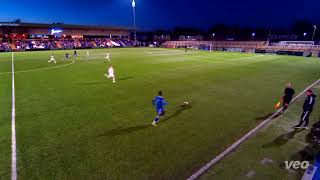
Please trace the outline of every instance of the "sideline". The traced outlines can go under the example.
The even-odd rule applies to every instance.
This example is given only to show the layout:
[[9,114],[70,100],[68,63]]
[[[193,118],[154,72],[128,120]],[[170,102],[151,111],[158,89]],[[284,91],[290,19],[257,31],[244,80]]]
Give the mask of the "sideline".
[[37,71],[41,71],[45,70],[54,69],[62,68],[68,66],[69,66],[75,63],[74,59],[71,63],[66,64],[58,66],[43,68],[35,69],[27,70],[17,71],[13,72],[15,71],[10,72],[6,72],[0,73],[0,75],[5,75],[15,73],[15,74],[20,73],[32,72]]
[[12,151],[11,158],[11,180],[16,180],[17,178],[17,161],[16,144],[16,136],[15,119],[15,79],[14,62],[14,52],[12,52],[12,90],[12,112],[11,119],[12,117],[11,126],[11,153]]
[[[273,114],[270,117],[263,121],[253,129],[243,136],[238,140],[231,145],[225,150],[217,156],[215,157],[202,167],[191,175],[187,180],[195,180],[197,179],[205,173],[216,164],[228,155],[242,144],[242,143],[250,138],[260,130],[266,125],[270,123],[273,119],[275,117],[281,112],[282,108],[281,108]],[[304,94],[307,90],[312,88],[313,87],[317,84],[320,83],[320,79],[319,79],[306,88],[296,96],[293,98],[292,103],[293,103]]]

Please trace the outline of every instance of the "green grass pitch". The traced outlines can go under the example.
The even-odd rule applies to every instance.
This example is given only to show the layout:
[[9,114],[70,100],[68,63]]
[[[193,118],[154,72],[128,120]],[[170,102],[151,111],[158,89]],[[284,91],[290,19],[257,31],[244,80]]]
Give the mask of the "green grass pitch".
[[[301,96],[297,101],[290,106],[286,113],[276,118],[266,127],[259,132],[248,141],[244,143],[235,151],[214,167],[210,169],[207,173],[200,178],[201,180],[222,179],[228,179],[245,180],[249,179],[268,180],[300,180],[305,172],[305,169],[293,169],[287,170],[285,167],[285,161],[308,161],[310,164],[314,162],[315,158],[320,150],[320,146],[313,143],[310,130],[295,130],[291,128],[298,123],[305,97],[306,96]],[[320,114],[319,103],[317,103],[314,112],[312,112],[310,119],[310,128],[315,122],[319,121]],[[318,95],[320,94],[320,84],[317,84],[313,89],[314,93]]]
[[[283,88],[288,81],[292,81],[296,89],[300,91],[320,77],[320,60],[313,58],[217,52],[207,52],[193,51],[186,53],[182,50],[139,48],[140,49],[108,49],[90,50],[90,57],[84,58],[86,50],[78,52],[80,57],[74,62],[63,62],[64,54],[71,51],[27,52],[15,53],[16,118],[18,178],[23,179],[173,179],[184,179],[247,132],[261,121],[256,119],[273,111],[273,105],[279,100]],[[0,179],[10,179],[11,149],[11,53],[0,53]],[[168,102],[167,113],[156,128],[150,125],[156,113],[150,102],[159,90],[162,90]],[[111,60],[116,72],[117,80],[115,84],[104,77],[108,64],[104,58],[107,52],[111,52]],[[56,55],[57,64],[47,64],[52,53]],[[182,109],[178,107],[185,101],[191,102],[190,107]]]

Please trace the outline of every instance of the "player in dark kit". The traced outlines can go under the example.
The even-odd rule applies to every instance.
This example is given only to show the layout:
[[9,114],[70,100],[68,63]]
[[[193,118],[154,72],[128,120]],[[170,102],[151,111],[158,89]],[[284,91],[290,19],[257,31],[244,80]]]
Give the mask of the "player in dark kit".
[[295,91],[292,87],[292,83],[288,83],[288,84],[284,91],[283,102],[283,106],[282,113],[284,113],[284,112],[288,107],[292,100],[294,93],[295,95]]
[[[312,90],[307,90],[306,94],[307,96],[303,105],[303,112],[301,116],[301,119],[299,124],[293,127],[294,128],[302,128],[309,129],[309,126],[308,128],[310,114],[312,113],[313,109],[315,103],[316,95],[313,94]],[[305,121],[305,125],[302,127],[302,125]]]
[[78,57],[77,52],[75,49],[74,53],[74,57]]
[[63,60],[69,60],[69,54],[67,52],[65,55],[65,59]]

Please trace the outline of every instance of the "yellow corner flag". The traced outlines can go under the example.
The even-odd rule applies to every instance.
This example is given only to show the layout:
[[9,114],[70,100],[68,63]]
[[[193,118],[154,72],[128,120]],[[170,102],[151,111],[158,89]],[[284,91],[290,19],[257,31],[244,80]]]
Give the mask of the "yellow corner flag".
[[276,103],[274,107],[276,108],[274,109],[279,109],[281,105],[281,101],[277,102],[279,103]]

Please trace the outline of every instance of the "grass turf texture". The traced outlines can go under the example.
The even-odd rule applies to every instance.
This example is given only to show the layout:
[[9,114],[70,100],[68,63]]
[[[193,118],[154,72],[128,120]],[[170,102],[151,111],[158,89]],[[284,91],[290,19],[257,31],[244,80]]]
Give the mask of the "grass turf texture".
[[[273,106],[282,93],[282,88],[288,81],[292,81],[298,92],[320,77],[320,63],[317,59],[296,57],[215,52],[211,53],[194,51],[186,53],[182,50],[156,49],[117,49],[101,50],[90,50],[90,57],[85,59],[85,51],[79,51],[80,58],[74,64],[61,68],[38,70],[44,68],[65,65],[71,62],[63,62],[65,51],[16,53],[15,65],[16,75],[16,118],[18,161],[18,178],[23,179],[184,179],[214,156],[222,151],[259,122],[258,118],[273,111]],[[1,110],[1,144],[1,156],[0,169],[2,179],[10,176],[10,139],[11,75],[0,75],[1,85],[0,96],[8,100],[0,101],[8,109]],[[157,128],[150,127],[155,114],[151,101],[160,89],[169,102],[166,115]],[[112,64],[116,70],[117,82],[115,85],[103,76],[109,63],[104,63],[107,50],[111,53]],[[10,55],[3,52],[0,56],[0,73],[10,72]],[[56,55],[57,64],[47,64],[52,53]],[[185,101],[191,102],[190,107],[185,109],[177,108]],[[18,72],[26,70],[37,70],[30,72]]]
[[[0,75],[0,155],[0,179],[10,179],[10,175],[9,172],[11,172],[11,116],[11,74],[9,75]],[[0,72],[9,71],[11,70],[11,54],[7,53],[8,54],[1,54],[0,52]]]
[[[291,128],[298,123],[302,108],[305,96],[302,96],[298,101],[291,105],[287,112],[283,115],[275,119],[269,126],[265,128],[254,137],[245,143],[238,149],[228,157],[212,168],[203,176],[199,179],[205,180],[208,179],[226,179],[245,180],[249,179],[270,180],[300,180],[304,173],[303,169],[294,170],[293,168],[289,170],[285,169],[285,161],[306,161],[313,163],[316,156],[320,149],[320,146],[313,143],[310,130],[295,130]],[[314,111],[311,115],[310,120],[310,128],[315,122],[319,121],[320,113],[318,102]],[[320,95],[320,84],[314,87],[315,94]],[[250,171],[253,172],[251,178],[246,177]],[[263,164],[264,159],[272,160]]]

